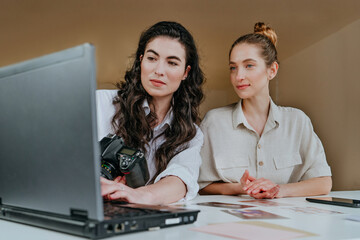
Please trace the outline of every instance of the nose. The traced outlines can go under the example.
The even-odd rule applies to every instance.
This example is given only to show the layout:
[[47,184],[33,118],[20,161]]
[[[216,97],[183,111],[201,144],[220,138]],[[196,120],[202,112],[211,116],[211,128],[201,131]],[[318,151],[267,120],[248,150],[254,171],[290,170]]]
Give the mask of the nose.
[[159,76],[163,76],[165,71],[165,65],[162,61],[158,61],[155,68],[155,74]]
[[245,79],[245,70],[242,68],[238,68],[237,72],[236,73],[236,80],[241,81]]

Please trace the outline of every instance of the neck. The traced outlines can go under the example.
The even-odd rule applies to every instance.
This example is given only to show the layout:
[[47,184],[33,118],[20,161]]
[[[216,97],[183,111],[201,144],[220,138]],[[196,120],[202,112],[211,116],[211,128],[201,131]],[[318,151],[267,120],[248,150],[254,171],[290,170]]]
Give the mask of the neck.
[[244,99],[242,102],[242,106],[244,113],[248,114],[246,115],[256,116],[260,116],[265,117],[267,118],[270,107],[270,96],[268,95],[269,96],[259,97],[255,97],[247,99]]
[[258,134],[260,137],[263,131],[268,117],[270,106],[270,96],[268,95],[266,96],[259,96],[247,99],[242,100],[242,108],[245,116],[248,122],[254,129]]
[[157,97],[155,98],[153,97],[150,104],[149,103],[151,111],[155,112],[156,115],[158,120],[157,121],[155,126],[159,125],[164,119],[171,106],[171,95],[170,99],[169,97]]

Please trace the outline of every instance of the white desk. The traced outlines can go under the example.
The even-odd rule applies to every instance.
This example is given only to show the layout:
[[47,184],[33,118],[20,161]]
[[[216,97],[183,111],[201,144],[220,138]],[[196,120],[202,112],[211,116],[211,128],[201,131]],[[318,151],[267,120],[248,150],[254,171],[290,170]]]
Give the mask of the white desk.
[[[360,222],[346,220],[345,217],[351,214],[360,215],[360,208],[353,208],[311,203],[306,201],[303,196],[298,198],[287,198],[272,200],[281,203],[285,203],[292,206],[286,207],[279,206],[275,207],[257,207],[253,209],[259,209],[287,217],[287,219],[280,219],[260,220],[267,222],[306,231],[317,234],[319,236],[303,238],[309,240],[317,240],[322,239],[327,240],[350,239],[360,239]],[[194,224],[171,227],[155,231],[150,231],[116,236],[108,239],[117,239],[136,240],[140,239],[151,240],[170,240],[181,239],[212,240],[231,239],[189,230],[189,229],[214,223],[245,221],[235,216],[222,212],[223,208],[201,206],[194,204],[200,202],[218,201],[229,203],[239,203],[238,200],[252,199],[247,196],[218,196],[200,196],[185,204],[187,208],[200,209],[201,211],[198,216],[198,220]],[[21,239],[54,240],[83,239],[79,237],[16,223],[0,220],[0,239]],[[286,208],[295,207],[312,207],[336,211],[344,213],[345,214],[309,214],[299,213]],[[332,192],[329,196],[360,199],[360,191],[347,191],[345,192]]]

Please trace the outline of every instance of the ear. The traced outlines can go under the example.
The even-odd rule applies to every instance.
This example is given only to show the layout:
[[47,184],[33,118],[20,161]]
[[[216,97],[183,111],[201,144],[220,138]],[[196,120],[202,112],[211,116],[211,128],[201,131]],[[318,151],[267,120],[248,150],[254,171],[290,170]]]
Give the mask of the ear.
[[140,58],[140,62],[141,62],[143,58],[143,54],[142,56],[141,54],[139,60]]
[[271,80],[276,76],[278,71],[279,65],[277,62],[273,62],[269,68],[268,69],[268,79]]
[[190,65],[188,65],[185,70],[185,72],[182,80],[185,80],[187,78],[188,74],[189,73],[191,69]]

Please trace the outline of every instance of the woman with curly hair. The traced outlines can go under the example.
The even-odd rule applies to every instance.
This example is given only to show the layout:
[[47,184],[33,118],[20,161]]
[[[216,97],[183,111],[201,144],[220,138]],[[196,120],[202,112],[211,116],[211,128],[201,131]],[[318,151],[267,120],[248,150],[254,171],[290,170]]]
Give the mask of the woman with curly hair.
[[[198,191],[197,181],[199,169],[201,163],[200,150],[203,143],[203,135],[197,125],[200,121],[199,114],[199,105],[203,97],[202,86],[204,77],[199,65],[199,58],[193,37],[183,26],[175,22],[159,22],[142,33],[132,66],[125,74],[125,81],[117,84],[118,90],[115,98],[110,98],[113,102],[112,132],[122,137],[126,145],[144,151],[150,175],[150,180],[145,186],[134,188],[127,186],[123,178],[119,177],[113,181],[101,178],[102,196],[111,200],[118,199],[132,203],[163,204],[174,202],[183,198],[188,199],[195,197]],[[107,113],[98,103],[99,118],[104,117]]]

